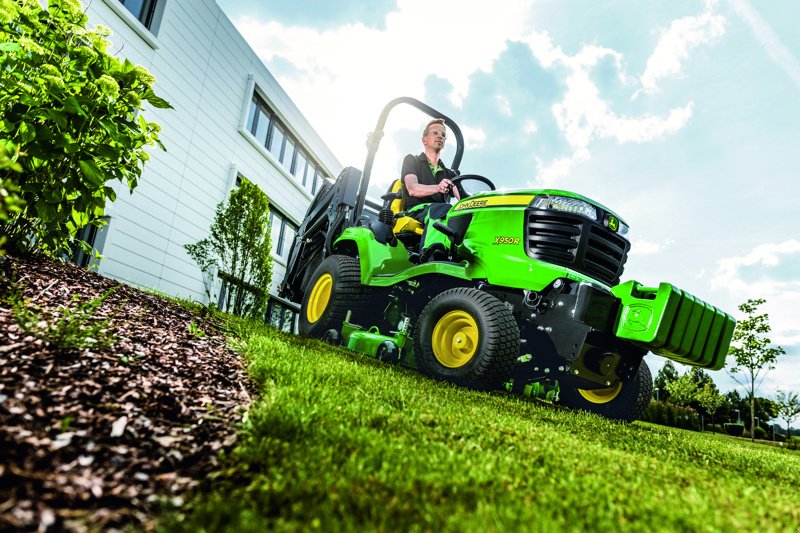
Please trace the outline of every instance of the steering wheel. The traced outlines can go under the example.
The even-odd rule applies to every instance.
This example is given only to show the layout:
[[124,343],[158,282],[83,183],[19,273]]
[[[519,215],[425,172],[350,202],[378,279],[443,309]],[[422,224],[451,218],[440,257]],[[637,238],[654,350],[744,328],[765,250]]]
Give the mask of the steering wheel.
[[[492,181],[483,176],[475,174],[464,174],[451,179],[453,186],[457,188],[461,199],[471,196],[471,194],[466,191],[461,183],[466,180],[474,180],[482,183],[488,186],[491,191],[497,190]],[[446,199],[453,197],[452,188],[444,195]]]

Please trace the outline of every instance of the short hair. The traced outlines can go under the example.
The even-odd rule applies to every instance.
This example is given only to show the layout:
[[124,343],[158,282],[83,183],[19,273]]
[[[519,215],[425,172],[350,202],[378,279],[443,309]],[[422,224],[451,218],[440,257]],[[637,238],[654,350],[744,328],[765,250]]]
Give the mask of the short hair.
[[445,121],[446,120],[442,118],[439,118],[432,120],[428,123],[426,125],[423,132],[423,136],[427,136],[429,134],[429,130],[431,126],[435,124],[439,124],[443,126],[444,127],[446,127]]

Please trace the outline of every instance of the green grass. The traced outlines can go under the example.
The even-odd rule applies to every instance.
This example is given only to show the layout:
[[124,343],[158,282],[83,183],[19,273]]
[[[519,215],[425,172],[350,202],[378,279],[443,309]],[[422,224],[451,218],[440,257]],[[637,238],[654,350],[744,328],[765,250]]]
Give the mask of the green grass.
[[359,355],[239,322],[252,377],[263,391],[249,413],[237,448],[222,462],[227,466],[189,506],[162,521],[163,528],[207,531],[320,530],[464,531],[549,530],[782,530],[795,531],[800,523],[800,453],[641,423],[626,425],[499,393],[480,393],[425,379],[412,371],[385,365]]

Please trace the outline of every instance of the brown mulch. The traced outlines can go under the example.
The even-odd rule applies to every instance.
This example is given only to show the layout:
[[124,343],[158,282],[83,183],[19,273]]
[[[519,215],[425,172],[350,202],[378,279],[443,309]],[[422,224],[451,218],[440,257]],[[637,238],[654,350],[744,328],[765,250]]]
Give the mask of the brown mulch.
[[217,453],[233,446],[235,427],[249,402],[251,389],[240,357],[227,346],[225,336],[216,325],[171,302],[126,285],[119,286],[95,312],[98,320],[110,317],[109,329],[114,341],[108,348],[61,350],[42,338],[24,332],[15,321],[9,298],[16,292],[49,321],[57,320],[65,306],[75,309],[74,294],[84,303],[121,284],[69,263],[64,264],[43,258],[20,260],[0,257],[0,530],[111,529],[127,526],[147,530],[153,528],[153,514],[167,502],[178,505],[193,487],[217,466]]

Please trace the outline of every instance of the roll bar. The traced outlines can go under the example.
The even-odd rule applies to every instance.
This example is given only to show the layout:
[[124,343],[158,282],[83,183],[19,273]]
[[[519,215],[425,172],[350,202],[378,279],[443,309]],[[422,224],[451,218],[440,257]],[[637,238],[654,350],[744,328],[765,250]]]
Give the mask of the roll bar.
[[457,173],[463,155],[464,145],[462,132],[456,123],[450,118],[424,103],[412,97],[399,97],[389,102],[383,109],[374,130],[368,135],[368,151],[358,192],[356,205],[351,214],[350,225],[355,226],[362,212],[364,205],[371,175],[371,172],[375,157],[384,133],[383,129],[391,110],[399,104],[408,104],[427,114],[433,119],[440,118],[444,119],[447,126],[456,137],[456,152],[450,167]]

